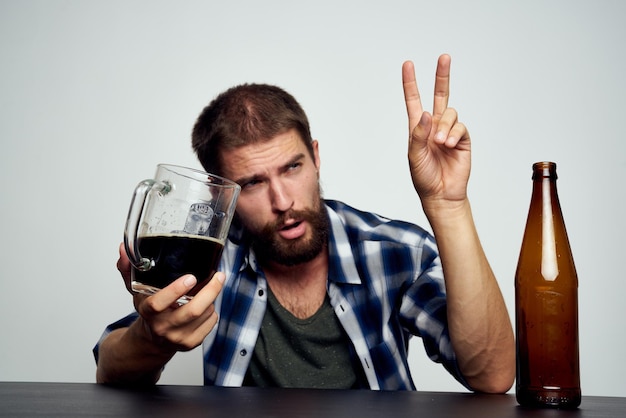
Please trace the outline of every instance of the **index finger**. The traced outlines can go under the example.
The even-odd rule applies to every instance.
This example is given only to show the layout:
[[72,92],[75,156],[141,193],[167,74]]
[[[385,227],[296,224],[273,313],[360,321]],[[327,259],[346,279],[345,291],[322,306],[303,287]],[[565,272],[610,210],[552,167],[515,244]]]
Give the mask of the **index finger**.
[[444,54],[439,57],[437,66],[435,84],[433,111],[433,117],[440,118],[448,106],[449,92],[450,68],[451,58],[448,54]]
[[172,282],[155,293],[144,299],[142,304],[142,308],[138,310],[140,314],[147,313],[151,315],[153,314],[162,312],[174,306],[180,298],[189,292],[197,283],[196,277],[191,274],[185,274]]
[[420,95],[415,77],[414,64],[410,61],[403,62],[402,71],[402,77],[404,94],[407,113],[409,121],[409,132],[412,132],[413,128],[417,125],[421,117],[423,110]]

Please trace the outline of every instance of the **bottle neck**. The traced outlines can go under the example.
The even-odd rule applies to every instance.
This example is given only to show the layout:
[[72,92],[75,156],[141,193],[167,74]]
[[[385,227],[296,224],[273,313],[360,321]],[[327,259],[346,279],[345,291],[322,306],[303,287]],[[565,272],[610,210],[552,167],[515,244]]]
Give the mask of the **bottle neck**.
[[557,278],[559,273],[557,249],[555,245],[557,232],[560,228],[559,221],[561,215],[560,206],[556,189],[556,164],[552,162],[540,162],[533,165],[533,194],[529,216],[538,221],[537,225],[541,231],[540,235],[541,239],[541,274],[546,281],[553,281]]

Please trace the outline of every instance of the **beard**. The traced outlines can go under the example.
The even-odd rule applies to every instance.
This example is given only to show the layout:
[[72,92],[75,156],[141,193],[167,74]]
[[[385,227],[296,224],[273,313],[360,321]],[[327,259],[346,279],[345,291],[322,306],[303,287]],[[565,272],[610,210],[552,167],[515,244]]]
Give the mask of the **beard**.
[[[258,232],[248,231],[252,239],[252,246],[259,261],[271,261],[286,266],[295,266],[310,261],[320,254],[327,244],[330,226],[329,220],[321,197],[316,207],[303,210],[290,210],[282,214],[273,222],[266,225]],[[286,220],[294,218],[309,224],[312,235],[308,238],[304,236],[294,240],[285,240],[276,232],[283,227]]]

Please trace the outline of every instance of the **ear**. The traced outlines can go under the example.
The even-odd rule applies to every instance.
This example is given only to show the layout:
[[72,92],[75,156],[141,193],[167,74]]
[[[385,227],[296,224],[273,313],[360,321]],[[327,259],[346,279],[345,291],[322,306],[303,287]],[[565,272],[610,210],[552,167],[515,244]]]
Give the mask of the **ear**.
[[312,145],[314,156],[314,162],[318,175],[318,179],[319,177],[319,173],[321,164],[319,152],[319,143],[316,139],[312,141]]

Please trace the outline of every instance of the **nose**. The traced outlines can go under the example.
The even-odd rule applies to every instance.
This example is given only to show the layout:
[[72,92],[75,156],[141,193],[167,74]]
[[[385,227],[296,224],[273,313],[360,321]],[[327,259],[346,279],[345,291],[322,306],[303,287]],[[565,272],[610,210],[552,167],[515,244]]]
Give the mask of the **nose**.
[[292,208],[293,204],[293,200],[286,185],[279,181],[273,181],[270,185],[270,196],[272,208],[275,212],[284,212]]

